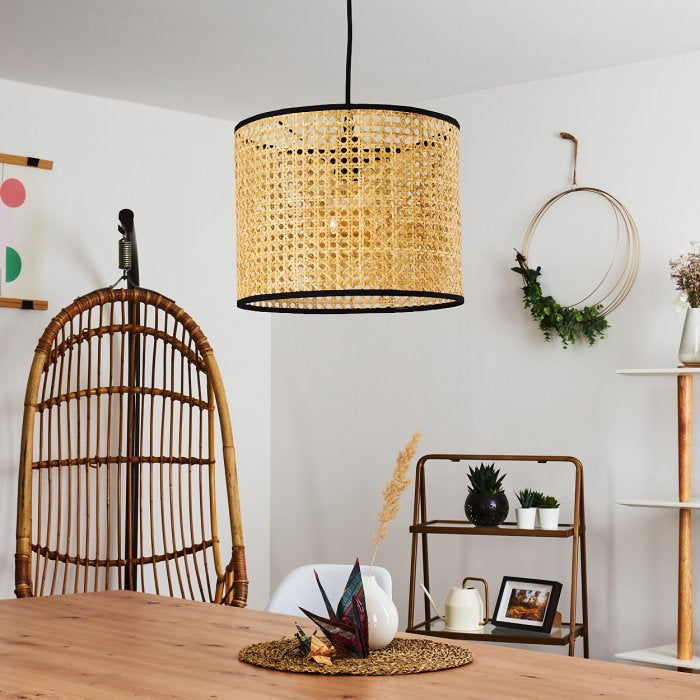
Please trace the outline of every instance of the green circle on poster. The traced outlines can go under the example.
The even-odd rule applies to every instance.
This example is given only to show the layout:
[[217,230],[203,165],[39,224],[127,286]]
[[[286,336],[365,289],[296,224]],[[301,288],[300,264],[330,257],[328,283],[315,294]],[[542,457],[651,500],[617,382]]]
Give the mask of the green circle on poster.
[[20,274],[22,266],[21,258],[18,252],[14,249],[8,246],[5,248],[5,281],[9,283],[17,279]]

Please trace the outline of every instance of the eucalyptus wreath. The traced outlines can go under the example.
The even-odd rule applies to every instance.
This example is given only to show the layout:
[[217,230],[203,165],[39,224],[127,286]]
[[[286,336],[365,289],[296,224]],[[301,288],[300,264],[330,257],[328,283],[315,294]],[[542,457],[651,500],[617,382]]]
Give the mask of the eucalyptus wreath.
[[565,349],[579,339],[585,337],[590,347],[598,340],[604,338],[605,331],[609,328],[609,324],[603,314],[603,304],[597,304],[580,308],[563,306],[551,296],[544,296],[538,279],[542,274],[540,266],[533,270],[528,266],[526,257],[516,249],[517,266],[510,269],[521,275],[525,285],[522,288],[525,308],[530,310],[532,318],[537,322],[547,341],[551,339],[552,332],[557,332]]

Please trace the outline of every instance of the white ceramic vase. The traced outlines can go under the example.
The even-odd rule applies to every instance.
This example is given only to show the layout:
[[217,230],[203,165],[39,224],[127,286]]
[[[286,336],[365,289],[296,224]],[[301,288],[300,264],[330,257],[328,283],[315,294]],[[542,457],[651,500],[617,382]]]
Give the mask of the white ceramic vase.
[[681,340],[679,351],[679,360],[684,365],[700,365],[700,308],[687,308],[686,315]]
[[554,530],[558,528],[560,508],[538,508],[540,527],[543,529]]
[[378,584],[374,576],[364,575],[362,577],[368,617],[368,633],[370,650],[377,650],[385,648],[394,638],[398,629],[398,611],[392,600]]
[[516,519],[518,528],[525,529],[534,529],[537,512],[537,508],[533,507],[529,508],[516,508]]

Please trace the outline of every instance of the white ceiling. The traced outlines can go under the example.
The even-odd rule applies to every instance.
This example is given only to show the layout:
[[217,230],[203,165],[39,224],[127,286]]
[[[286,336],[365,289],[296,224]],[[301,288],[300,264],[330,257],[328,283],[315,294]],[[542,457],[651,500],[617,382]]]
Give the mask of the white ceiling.
[[[233,119],[269,109],[343,100],[345,51],[345,0],[0,0],[0,78]],[[445,95],[700,50],[700,0],[355,0],[353,101],[406,104]]]

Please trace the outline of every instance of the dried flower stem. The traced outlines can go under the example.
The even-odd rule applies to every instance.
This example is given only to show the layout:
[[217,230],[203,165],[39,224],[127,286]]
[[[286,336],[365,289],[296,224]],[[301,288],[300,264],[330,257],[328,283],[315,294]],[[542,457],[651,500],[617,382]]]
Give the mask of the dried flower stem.
[[696,242],[691,242],[692,251],[675,259],[670,261],[671,277],[675,280],[677,289],[687,295],[688,302],[691,307],[696,308],[700,307],[700,248]]
[[421,435],[420,431],[415,432],[404,449],[398,454],[394,471],[391,478],[387,483],[384,489],[384,499],[383,506],[379,514],[378,528],[371,541],[375,546],[370,566],[370,575],[372,570],[380,542],[385,538],[387,532],[388,524],[395,518],[398,513],[401,495],[411,481],[408,472],[416,452]]

